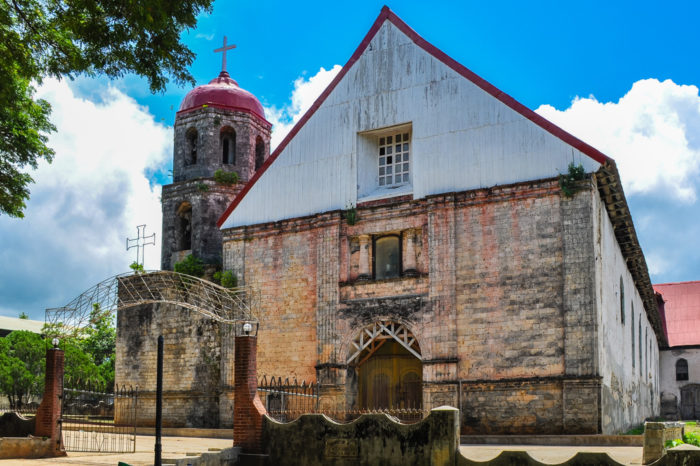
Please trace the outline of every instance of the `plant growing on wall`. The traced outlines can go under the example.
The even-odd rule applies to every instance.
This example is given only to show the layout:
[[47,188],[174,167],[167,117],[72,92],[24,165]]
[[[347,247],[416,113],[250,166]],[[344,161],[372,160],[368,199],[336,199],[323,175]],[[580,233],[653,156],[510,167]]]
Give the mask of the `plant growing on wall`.
[[144,266],[135,261],[129,266],[135,273],[143,273],[144,271]]
[[226,172],[221,169],[217,169],[214,174],[214,179],[217,183],[227,185],[232,185],[238,183],[239,177],[236,172]]
[[358,220],[357,211],[355,206],[351,204],[346,207],[345,214],[345,216],[347,224],[351,226],[356,224]]
[[229,288],[233,288],[237,287],[237,276],[234,275],[232,271],[217,271],[213,276],[214,280],[220,283],[222,287]]
[[572,161],[568,166],[568,173],[559,175],[559,185],[566,198],[571,198],[579,190],[577,182],[586,178],[585,170],[582,164],[575,165]]
[[210,188],[209,187],[206,183],[203,183],[201,182],[197,184],[197,187],[198,191],[203,192],[208,192]]
[[174,271],[179,273],[193,276],[198,277],[202,277],[204,274],[204,263],[201,259],[197,258],[193,255],[188,255],[186,258],[179,262],[175,263],[174,267]]

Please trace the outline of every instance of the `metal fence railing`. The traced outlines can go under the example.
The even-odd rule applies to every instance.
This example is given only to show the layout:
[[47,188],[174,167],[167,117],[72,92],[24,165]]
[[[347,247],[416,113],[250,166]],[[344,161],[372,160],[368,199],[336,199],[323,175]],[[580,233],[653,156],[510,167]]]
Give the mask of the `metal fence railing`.
[[96,452],[127,453],[135,451],[135,424],[138,399],[138,390],[130,387],[118,387],[111,393],[87,386],[82,388],[64,388],[62,405],[61,424],[64,445],[67,451],[78,452]]
[[281,422],[290,422],[302,415],[312,413],[323,414],[338,422],[350,422],[365,414],[387,414],[402,423],[412,423],[419,422],[429,413],[420,407],[412,408],[391,407],[372,409],[349,409],[343,410],[331,409],[321,406],[319,385],[315,383],[299,382],[295,379],[291,380],[287,379],[263,377],[258,383],[258,393],[270,417]]

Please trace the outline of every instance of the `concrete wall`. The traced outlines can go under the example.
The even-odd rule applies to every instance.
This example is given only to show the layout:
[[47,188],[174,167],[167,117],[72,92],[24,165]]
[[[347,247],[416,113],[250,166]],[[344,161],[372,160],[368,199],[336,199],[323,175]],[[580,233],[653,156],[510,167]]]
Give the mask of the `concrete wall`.
[[[367,151],[375,151],[366,133],[398,125],[410,125],[412,133],[411,146],[412,182],[407,191],[416,199],[435,194],[473,189],[556,176],[565,173],[570,162],[582,163],[588,172],[597,170],[599,164],[499,101],[422,49],[390,22],[386,20],[365,50],[310,119],[299,131],[242,201],[225,223],[226,228],[292,218],[345,208],[358,202],[373,191],[366,183],[377,183],[376,162],[367,164]],[[381,195],[392,195],[389,190]]]
[[338,424],[321,415],[315,414],[304,415],[297,420],[287,424],[278,423],[266,416],[263,425],[263,444],[267,449],[269,463],[282,466],[323,465],[418,465],[451,466],[456,464],[459,442],[459,412],[455,409],[446,407],[433,410],[428,417],[416,424],[407,425],[401,424],[384,415],[363,415],[357,420],[347,424]]
[[152,304],[118,310],[117,322],[116,366],[115,371],[116,384],[138,387],[139,391],[137,425],[152,426],[155,422],[155,405],[157,338],[161,333],[164,337],[164,384],[163,427],[189,427],[222,428],[232,426],[233,374],[233,340],[228,326],[221,325],[193,311],[172,304]]
[[[676,415],[680,415],[681,392],[681,388],[690,384],[700,384],[700,348],[672,348],[661,351],[659,360],[660,372],[660,391],[662,400],[670,404],[674,396],[675,397]],[[682,381],[676,381],[676,362],[681,358],[686,360],[688,364],[688,380]],[[671,414],[664,409],[664,414]],[[672,418],[676,416],[671,415]]]
[[[640,297],[617,242],[606,208],[596,192],[594,204],[596,267],[596,303],[599,331],[598,356],[599,372],[602,376],[602,433],[609,434],[623,432],[649,418],[660,415],[659,390],[658,344]],[[624,324],[621,317],[621,299],[620,277],[624,288]],[[640,328],[641,332],[641,363],[640,358]]]

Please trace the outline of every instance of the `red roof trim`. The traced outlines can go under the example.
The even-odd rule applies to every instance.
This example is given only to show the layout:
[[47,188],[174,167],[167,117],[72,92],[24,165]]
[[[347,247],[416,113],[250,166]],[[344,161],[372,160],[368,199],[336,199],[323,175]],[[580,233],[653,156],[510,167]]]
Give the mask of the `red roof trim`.
[[239,111],[239,112],[248,113],[253,116],[260,120],[263,124],[269,128],[273,125],[264,118],[264,117],[253,111],[247,108],[241,107],[229,106],[211,102],[207,102],[199,106],[186,109],[182,110],[176,112],[176,116],[180,116],[201,109],[206,105],[207,107],[218,108],[226,110]]
[[553,135],[590,157],[597,162],[603,164],[610,160],[606,155],[547,120],[511,97],[465,67],[425,40],[397,16],[385,5],[369,31],[351,57],[335,78],[298,122],[255,174],[238,194],[217,222],[217,226],[221,227],[227,218],[261,176],[274,161],[325,100],[360,57],[385,21],[388,20],[411,39],[414,43],[455,71],[506,105]]

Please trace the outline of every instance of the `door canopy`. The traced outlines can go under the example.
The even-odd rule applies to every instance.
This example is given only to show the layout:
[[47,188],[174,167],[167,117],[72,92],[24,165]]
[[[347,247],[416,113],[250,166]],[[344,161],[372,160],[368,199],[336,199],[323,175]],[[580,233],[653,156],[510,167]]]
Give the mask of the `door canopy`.
[[362,329],[352,342],[351,355],[347,362],[360,365],[387,341],[392,340],[396,341],[419,360],[422,359],[420,349],[416,339],[412,333],[402,324],[386,320],[382,320],[369,325]]

